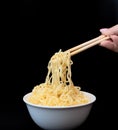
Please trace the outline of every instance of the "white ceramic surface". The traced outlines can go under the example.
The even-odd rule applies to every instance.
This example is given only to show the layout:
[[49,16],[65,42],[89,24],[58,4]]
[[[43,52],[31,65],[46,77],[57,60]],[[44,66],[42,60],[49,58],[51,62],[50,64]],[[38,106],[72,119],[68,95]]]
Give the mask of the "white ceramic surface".
[[93,94],[87,92],[83,92],[90,98],[90,102],[86,104],[82,105],[71,106],[63,107],[53,107],[45,106],[35,105],[31,103],[27,102],[29,101],[27,100],[31,93],[26,94],[23,98],[23,100],[25,103],[27,107],[29,113],[32,119],[39,127],[44,129],[47,130],[71,130],[81,125],[87,118],[89,114],[93,104],[95,102],[96,98]]

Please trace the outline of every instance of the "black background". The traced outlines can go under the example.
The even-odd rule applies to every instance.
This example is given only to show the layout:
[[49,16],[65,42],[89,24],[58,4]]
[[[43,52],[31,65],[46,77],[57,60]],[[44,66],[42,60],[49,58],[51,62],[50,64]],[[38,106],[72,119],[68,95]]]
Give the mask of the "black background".
[[[0,113],[0,129],[8,128],[20,130],[25,128],[29,128],[34,130],[39,128],[31,119],[28,112],[26,107],[23,101],[23,96],[27,93],[31,91],[35,85],[39,84],[45,81],[45,79],[47,72],[47,65],[50,58],[54,53],[62,49],[63,51],[100,35],[99,29],[103,27],[110,27],[118,23],[117,2],[112,0],[97,0],[88,2],[83,0],[77,1],[70,1],[65,2],[57,1],[47,1],[43,2],[39,1],[23,0],[25,1],[20,1],[20,10],[18,22],[15,20],[12,21],[13,28],[9,23],[8,27],[14,32],[8,31],[8,35],[7,39],[9,44],[4,43],[3,47],[1,48],[5,50],[2,52],[1,63],[1,92],[0,96],[1,100]],[[118,54],[97,45],[79,54],[72,57],[73,62],[72,69],[72,78],[75,85],[81,86],[81,89],[95,94],[97,99],[88,118],[82,126],[80,126],[80,129],[92,129],[101,128],[109,126],[113,128],[117,128],[116,120],[117,110],[117,94],[118,80],[117,76],[118,72]]]

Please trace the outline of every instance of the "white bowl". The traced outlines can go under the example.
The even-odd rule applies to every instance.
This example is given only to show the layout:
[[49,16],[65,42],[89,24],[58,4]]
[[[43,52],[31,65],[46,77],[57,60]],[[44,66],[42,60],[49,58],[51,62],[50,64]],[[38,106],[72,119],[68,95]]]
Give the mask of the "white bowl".
[[93,104],[95,102],[96,98],[93,94],[86,92],[83,91],[83,93],[87,95],[90,99],[90,102],[83,105],[68,106],[56,107],[45,106],[35,105],[29,102],[28,101],[28,97],[29,97],[31,93],[26,94],[23,98],[23,100],[25,103],[27,107],[29,113],[33,121],[41,128],[48,130],[71,130],[78,127],[79,126],[86,120],[89,114]]

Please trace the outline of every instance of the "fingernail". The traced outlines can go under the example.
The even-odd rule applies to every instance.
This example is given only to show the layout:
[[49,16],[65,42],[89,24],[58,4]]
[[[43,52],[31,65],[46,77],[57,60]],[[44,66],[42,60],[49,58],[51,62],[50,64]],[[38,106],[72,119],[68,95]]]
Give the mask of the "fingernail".
[[105,28],[104,29],[100,29],[100,32],[105,32],[109,29]]

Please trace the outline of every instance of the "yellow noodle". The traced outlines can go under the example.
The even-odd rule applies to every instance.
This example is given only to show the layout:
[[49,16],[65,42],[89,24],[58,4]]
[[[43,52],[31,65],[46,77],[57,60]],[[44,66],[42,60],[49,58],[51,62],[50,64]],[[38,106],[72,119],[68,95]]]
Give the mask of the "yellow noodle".
[[60,51],[54,54],[51,58],[48,64],[48,72],[46,77],[45,82],[35,86],[32,91],[31,96],[29,99],[30,102],[34,104],[37,104],[45,106],[67,106],[83,104],[87,103],[89,101],[87,97],[79,90],[82,88],[74,86],[72,79],[71,66],[73,63],[71,59],[70,53],[68,52],[62,52],[60,49]]

